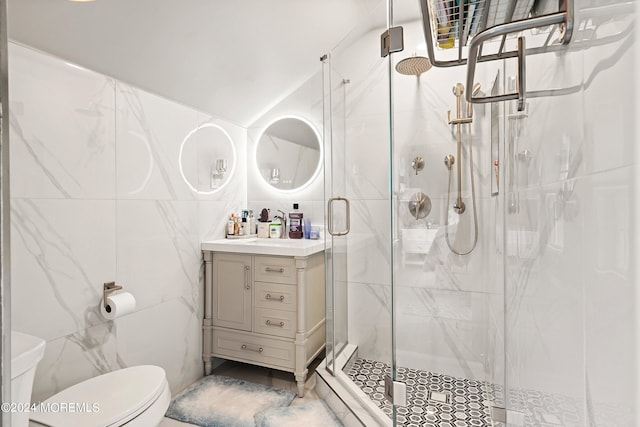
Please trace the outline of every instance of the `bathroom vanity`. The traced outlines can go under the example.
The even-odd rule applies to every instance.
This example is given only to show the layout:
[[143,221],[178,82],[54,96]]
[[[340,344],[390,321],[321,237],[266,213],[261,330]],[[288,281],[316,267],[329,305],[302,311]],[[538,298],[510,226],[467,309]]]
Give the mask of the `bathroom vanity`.
[[291,372],[295,375],[298,388],[298,395],[302,398],[309,364],[325,347],[325,323],[324,246],[323,241],[283,239],[254,239],[238,240],[223,239],[201,243],[205,266],[205,315],[203,323],[203,358],[206,376],[212,371],[212,357],[234,360]]

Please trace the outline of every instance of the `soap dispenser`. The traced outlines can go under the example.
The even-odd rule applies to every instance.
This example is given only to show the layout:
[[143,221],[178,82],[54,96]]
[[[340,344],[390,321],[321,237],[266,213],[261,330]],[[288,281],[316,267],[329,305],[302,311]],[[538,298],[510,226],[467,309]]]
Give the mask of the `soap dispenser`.
[[293,210],[289,214],[289,239],[301,239],[304,237],[303,224],[303,213],[299,211],[299,204],[294,202],[293,206]]

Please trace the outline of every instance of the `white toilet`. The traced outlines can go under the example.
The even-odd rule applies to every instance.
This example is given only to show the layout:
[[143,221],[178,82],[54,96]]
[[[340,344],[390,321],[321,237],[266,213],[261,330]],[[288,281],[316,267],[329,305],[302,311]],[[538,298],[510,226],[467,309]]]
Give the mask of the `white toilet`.
[[[20,405],[25,405],[30,403],[32,389],[34,377],[37,365],[44,355],[45,347],[45,341],[39,338],[18,332],[12,331],[11,336],[11,402]],[[28,424],[29,413],[25,411],[12,412],[11,418],[13,427],[26,427]]]
[[[144,427],[157,426],[164,416],[170,402],[170,392],[164,370],[158,366],[142,365],[119,370],[95,377],[67,388],[41,403],[39,411],[22,414],[18,413],[19,418],[12,418],[12,426],[17,427],[61,427],[72,426],[105,427],[110,426]],[[44,340],[24,334],[12,332],[12,355],[12,397],[12,402],[29,401],[36,366],[44,354]],[[17,364],[17,368],[14,372],[15,359],[23,362]],[[13,392],[14,389],[22,392],[21,397]],[[23,374],[18,374],[18,370],[23,370]],[[21,354],[16,354],[19,350],[23,349]]]

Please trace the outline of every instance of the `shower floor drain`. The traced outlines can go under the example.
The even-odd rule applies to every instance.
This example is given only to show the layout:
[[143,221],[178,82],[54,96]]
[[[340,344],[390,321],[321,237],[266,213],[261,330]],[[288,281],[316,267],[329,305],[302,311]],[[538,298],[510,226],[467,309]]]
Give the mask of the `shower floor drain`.
[[443,392],[431,391],[429,393],[428,401],[429,400],[440,403],[450,404],[451,402],[451,394],[447,392]]

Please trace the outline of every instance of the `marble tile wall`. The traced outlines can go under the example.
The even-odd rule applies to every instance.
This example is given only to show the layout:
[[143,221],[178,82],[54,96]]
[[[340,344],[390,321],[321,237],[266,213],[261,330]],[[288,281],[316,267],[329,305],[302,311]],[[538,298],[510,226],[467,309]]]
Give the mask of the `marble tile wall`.
[[[25,47],[10,42],[9,81],[11,98],[12,324],[14,329],[46,339],[46,352],[36,374],[33,397],[37,401],[82,380],[123,367],[141,364],[156,364],[165,368],[172,391],[177,392],[203,374],[201,357],[202,279],[200,240],[222,236],[227,213],[242,209],[246,204],[246,129]],[[137,298],[136,311],[114,321],[105,321],[99,313],[102,283],[116,280]],[[218,191],[213,194],[209,178],[211,165],[222,155],[232,165],[235,152],[235,175]]]
[[[444,237],[447,177],[442,161],[445,154],[455,153],[454,136],[445,121],[446,111],[455,107],[450,87],[464,79],[464,69],[433,69],[418,78],[393,74],[394,139],[393,160],[388,156],[388,65],[375,54],[380,31],[373,31],[343,45],[331,56],[337,73],[351,81],[346,88],[345,124],[347,193],[353,205],[353,234],[348,237],[349,342],[358,346],[360,356],[387,362],[391,351],[391,264],[395,267],[396,348],[399,366],[434,369],[452,375],[505,384],[512,397],[510,409],[525,413],[530,424],[551,423],[563,415],[531,407],[517,397],[539,393],[569,400],[582,425],[632,425],[638,393],[636,384],[637,332],[632,243],[634,179],[637,175],[635,160],[634,105],[630,98],[635,60],[633,30],[635,3],[613,2],[603,9],[592,9],[594,2],[578,2],[577,14],[583,25],[566,53],[528,57],[528,89],[565,89],[557,96],[529,99],[526,117],[512,119],[513,105],[502,105],[500,114],[504,124],[500,150],[513,149],[513,159],[502,153],[500,198],[490,198],[490,183],[494,176],[489,148],[489,107],[476,107],[473,127],[480,230],[478,245],[471,255],[462,258],[449,252]],[[427,219],[418,222],[406,213],[406,202],[416,190],[430,195],[434,209]],[[508,62],[479,70],[478,80],[486,94],[500,68],[504,88],[515,74],[515,64]],[[422,29],[415,23],[403,23],[406,47],[416,45]],[[421,155],[427,164],[417,176],[410,167],[412,158]],[[452,226],[469,236],[472,226],[468,219]],[[429,250],[415,251],[413,240],[428,240]],[[469,200],[469,175],[463,176],[465,201]],[[394,165],[390,190],[388,164]]]
[[[516,159],[509,171],[515,178],[506,216],[506,383],[511,409],[524,413],[531,425],[562,423],[627,426],[637,425],[637,333],[636,274],[632,260],[637,258],[637,248],[630,242],[636,230],[632,205],[638,193],[634,178],[637,174],[637,135],[634,130],[637,103],[632,99],[637,80],[634,76],[637,57],[633,29],[635,3],[612,1],[603,8],[594,8],[594,2],[576,2],[578,29],[567,52],[528,58],[528,85],[530,89],[568,89],[563,95],[528,100],[528,118],[514,121],[507,127],[507,144],[513,144],[515,154],[529,152],[528,160]],[[519,399],[523,391],[560,397],[571,404],[578,414],[578,419],[571,420],[562,408],[533,409],[525,399]]]

